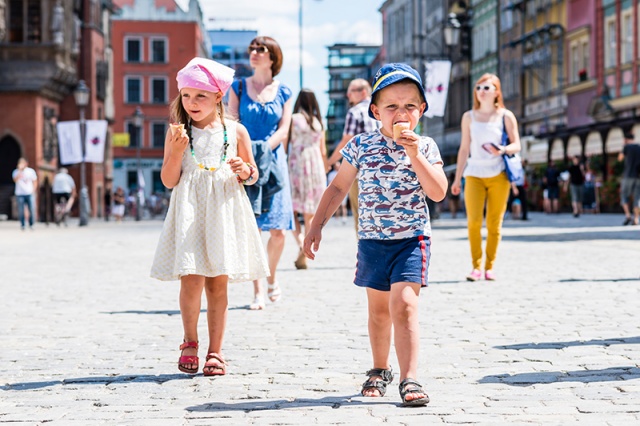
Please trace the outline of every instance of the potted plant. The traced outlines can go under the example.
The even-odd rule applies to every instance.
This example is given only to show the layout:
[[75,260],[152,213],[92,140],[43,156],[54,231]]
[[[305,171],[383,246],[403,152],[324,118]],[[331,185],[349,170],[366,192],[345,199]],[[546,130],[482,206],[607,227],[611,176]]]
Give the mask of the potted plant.
[[581,82],[586,81],[588,77],[586,68],[585,68],[578,70],[578,75],[580,83]]

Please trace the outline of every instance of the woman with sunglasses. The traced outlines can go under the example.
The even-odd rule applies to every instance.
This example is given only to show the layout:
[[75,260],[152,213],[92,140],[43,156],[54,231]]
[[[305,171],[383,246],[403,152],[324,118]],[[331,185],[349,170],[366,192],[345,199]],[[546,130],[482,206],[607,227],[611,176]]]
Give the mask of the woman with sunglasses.
[[[466,278],[470,281],[476,281],[482,278],[482,239],[481,232],[484,211],[486,205],[486,222],[487,232],[484,267],[484,279],[491,281],[495,280],[494,266],[498,245],[500,241],[502,223],[510,190],[510,183],[506,174],[502,155],[506,153],[510,155],[519,152],[521,148],[517,121],[513,113],[505,108],[501,92],[499,78],[492,74],[484,74],[475,84],[473,109],[464,113],[461,122],[461,142],[457,158],[457,166],[455,178],[450,191],[455,195],[461,193],[461,179],[465,178],[464,198],[466,207],[468,226],[468,238],[470,245],[472,261],[472,271]],[[510,142],[508,146],[501,145],[503,131],[507,132]]]
[[[257,215],[257,224],[261,230],[270,232],[267,248],[270,276],[267,280],[268,286],[267,295],[272,302],[277,302],[281,295],[281,290],[276,279],[276,269],[283,251],[285,242],[285,231],[294,229],[294,220],[285,144],[288,136],[292,115],[292,90],[274,78],[281,70],[283,59],[281,48],[273,38],[261,35],[252,40],[248,48],[248,53],[253,75],[234,82],[229,93],[228,105],[230,114],[241,122],[249,132],[257,161],[256,148],[265,146],[270,149],[275,160],[271,167],[276,167],[283,186],[269,201],[257,208],[256,201],[261,204],[264,199],[261,193],[250,193],[249,197],[257,212],[265,212]],[[252,310],[260,310],[265,308],[265,296],[260,281],[254,281],[254,299],[248,308]],[[259,190],[266,191],[264,186]]]

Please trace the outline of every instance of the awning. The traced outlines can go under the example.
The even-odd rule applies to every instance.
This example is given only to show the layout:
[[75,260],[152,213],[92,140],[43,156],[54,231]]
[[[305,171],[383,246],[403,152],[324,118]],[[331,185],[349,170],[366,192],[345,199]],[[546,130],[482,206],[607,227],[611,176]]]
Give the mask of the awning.
[[563,143],[562,139],[556,139],[552,142],[551,149],[551,153],[550,158],[555,161],[558,160],[564,160],[564,150]]
[[615,154],[621,152],[624,145],[624,139],[622,129],[618,128],[614,128],[610,130],[608,135],[605,147],[606,153],[611,154]]
[[535,139],[527,142],[527,149],[524,157],[528,162],[530,164],[547,164],[548,148],[548,142],[544,140]]
[[602,155],[602,142],[601,137],[599,132],[591,132],[587,137],[585,145],[585,156]]
[[580,138],[581,137],[573,135],[575,136],[570,137],[568,142],[567,151],[567,156],[570,157],[577,156],[581,156],[582,154],[582,148]]

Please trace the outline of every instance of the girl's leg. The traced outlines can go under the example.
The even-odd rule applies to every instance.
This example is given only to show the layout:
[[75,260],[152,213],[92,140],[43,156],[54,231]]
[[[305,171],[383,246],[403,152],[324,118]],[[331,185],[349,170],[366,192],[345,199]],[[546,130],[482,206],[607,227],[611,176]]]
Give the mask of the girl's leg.
[[300,249],[301,251],[303,247],[303,245],[304,235],[302,231],[300,222],[298,219],[298,212],[294,212],[294,228],[292,231],[292,233]]
[[[185,342],[198,342],[198,334],[197,330],[199,315],[201,307],[201,297],[205,280],[203,276],[195,275],[189,275],[181,277],[180,300],[180,308],[184,331],[184,336],[183,338]],[[185,348],[182,352],[182,356],[197,356],[197,348]],[[197,368],[196,364],[188,364],[184,367],[191,369]]]
[[[369,336],[373,359],[373,368],[390,369],[389,356],[391,342],[392,326],[391,315],[389,309],[389,292],[380,291],[371,288],[367,288],[368,308],[368,326]],[[366,389],[363,396],[376,397],[381,396],[376,389]],[[369,380],[382,380],[381,376],[372,376]]]
[[481,231],[483,220],[483,215],[487,193],[487,189],[485,183],[485,179],[474,177],[466,177],[464,196],[467,214],[468,228],[468,236],[471,253],[473,269],[480,269],[482,257],[482,240]]
[[268,283],[273,284],[276,280],[276,272],[277,266],[280,260],[284,248],[285,240],[285,230],[273,229],[270,232],[270,237],[267,244],[267,250],[268,260],[270,271],[270,277],[266,278]]
[[[407,282],[392,283],[389,300],[389,308],[393,325],[394,335],[394,342],[400,370],[400,383],[406,378],[417,379],[419,352],[419,337],[418,304],[420,288],[420,284]],[[407,400],[419,399],[424,397],[425,393],[409,393],[406,397]]]
[[493,178],[486,179],[487,185],[487,212],[486,216],[487,236],[486,251],[485,270],[492,270],[501,236],[501,229],[507,201],[509,194],[510,183],[504,172]]
[[[228,276],[224,275],[212,278],[206,278],[204,282],[205,293],[207,300],[207,316],[209,339],[209,344],[207,354],[214,353],[221,355],[222,347],[226,325],[228,301],[227,291],[228,287]],[[213,368],[205,365],[204,370]]]

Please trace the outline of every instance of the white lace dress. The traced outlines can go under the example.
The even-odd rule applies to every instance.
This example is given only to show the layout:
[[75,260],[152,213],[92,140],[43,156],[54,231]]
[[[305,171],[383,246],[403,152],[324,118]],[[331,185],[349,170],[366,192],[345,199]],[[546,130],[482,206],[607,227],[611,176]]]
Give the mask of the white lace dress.
[[[185,275],[194,274],[209,277],[229,275],[229,282],[243,282],[263,278],[269,275],[268,263],[253,211],[242,184],[238,183],[235,175],[226,163],[220,165],[223,149],[224,133],[222,128],[200,130],[194,127],[192,131],[194,151],[198,162],[210,167],[221,167],[213,172],[199,168],[193,159],[189,147],[185,151],[182,161],[182,172],[179,183],[173,190],[168,211],[160,237],[151,271],[151,277],[161,280],[176,280]],[[228,137],[227,159],[237,155],[236,122],[226,121]]]

